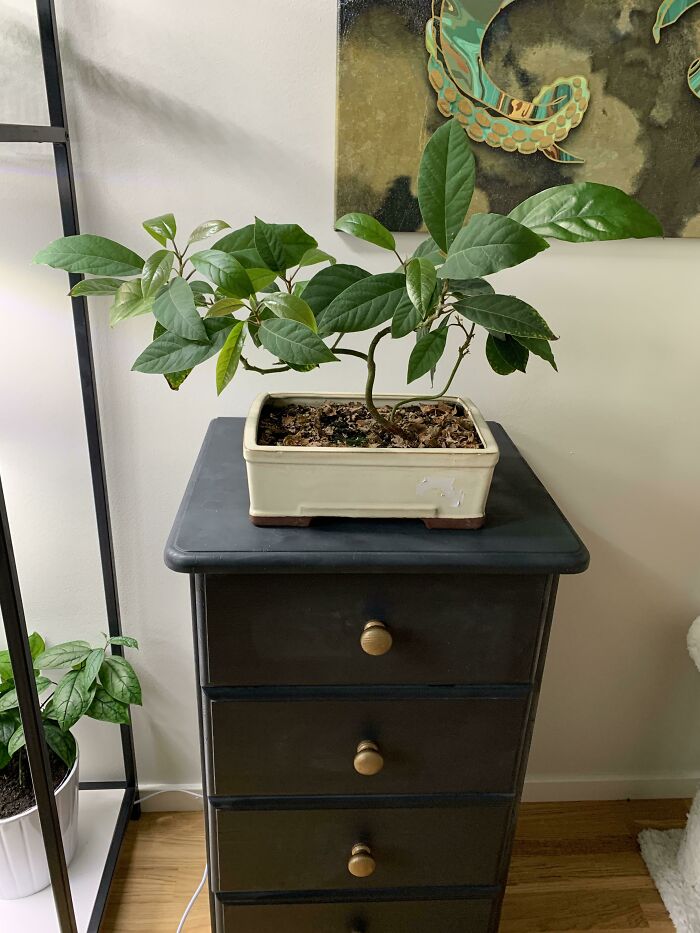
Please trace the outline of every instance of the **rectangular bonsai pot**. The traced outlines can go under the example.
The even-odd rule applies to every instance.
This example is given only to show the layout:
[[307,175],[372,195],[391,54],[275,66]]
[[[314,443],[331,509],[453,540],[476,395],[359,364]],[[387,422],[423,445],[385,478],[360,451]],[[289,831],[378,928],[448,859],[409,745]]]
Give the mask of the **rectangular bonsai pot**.
[[[477,407],[467,399],[449,397],[444,400],[459,404],[469,412],[483,445],[481,449],[432,449],[388,448],[263,446],[258,444],[258,425],[262,410],[267,405],[305,404],[320,405],[327,401],[362,401],[360,396],[350,393],[288,395],[263,393],[253,403],[246,421],[243,444],[249,485],[251,520],[257,525],[284,526],[307,526],[313,517],[402,518],[420,519],[430,528],[480,528],[484,521],[486,503],[499,452],[492,434]],[[378,396],[375,401],[379,406],[398,402],[401,396]]]

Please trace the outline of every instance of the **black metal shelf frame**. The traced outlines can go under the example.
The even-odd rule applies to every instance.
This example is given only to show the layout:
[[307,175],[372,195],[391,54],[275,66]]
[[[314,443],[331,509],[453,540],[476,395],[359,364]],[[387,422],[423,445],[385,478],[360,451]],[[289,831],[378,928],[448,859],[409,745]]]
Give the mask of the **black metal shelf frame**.
[[[48,862],[60,933],[78,933],[55,801],[50,776],[48,752],[44,738],[38,697],[35,689],[27,632],[2,486],[0,481],[0,604],[18,695],[20,712],[26,735],[27,751]],[[0,142],[27,142],[49,144],[53,147],[63,231],[66,236],[80,233],[55,12],[53,0],[36,0],[42,59],[50,122],[49,126],[0,124]],[[87,304],[84,296],[71,299],[105,598],[108,629],[111,636],[121,635],[121,623],[95,373]],[[138,786],[132,728],[123,724],[120,728],[125,778],[121,781],[80,783],[81,790],[121,789],[123,797],[88,927],[87,933],[98,933],[128,821],[139,817]],[[82,279],[81,275],[69,274],[71,288]],[[112,653],[123,656],[122,646],[112,646]]]

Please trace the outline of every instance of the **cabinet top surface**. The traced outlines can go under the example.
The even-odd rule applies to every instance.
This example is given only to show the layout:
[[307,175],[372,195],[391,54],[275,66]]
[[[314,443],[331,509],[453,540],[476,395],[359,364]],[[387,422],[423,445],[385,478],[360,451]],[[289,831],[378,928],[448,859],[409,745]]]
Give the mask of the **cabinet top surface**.
[[309,528],[267,528],[254,526],[249,518],[246,471],[242,453],[243,418],[218,418],[211,423],[165,549],[165,562],[170,569],[185,573],[324,572],[438,571],[541,573],[575,573],[585,571],[590,557],[585,547],[501,426],[490,424],[501,452],[487,506],[486,525],[478,531],[428,530],[419,520],[316,519]]

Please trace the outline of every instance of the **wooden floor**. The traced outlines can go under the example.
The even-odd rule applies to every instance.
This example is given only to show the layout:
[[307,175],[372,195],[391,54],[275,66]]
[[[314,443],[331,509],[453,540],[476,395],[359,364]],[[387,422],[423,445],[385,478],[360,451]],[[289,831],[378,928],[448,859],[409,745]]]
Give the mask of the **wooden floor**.
[[[638,852],[636,836],[643,827],[670,828],[683,826],[690,801],[660,801],[530,804],[522,808],[500,933],[572,933],[576,931],[629,933],[644,930],[654,933],[673,933],[673,927]],[[201,813],[144,814],[140,822],[131,824],[113,887],[103,933],[175,933],[181,915],[200,880],[205,862]],[[208,901],[204,892],[190,915],[184,933],[209,933]]]

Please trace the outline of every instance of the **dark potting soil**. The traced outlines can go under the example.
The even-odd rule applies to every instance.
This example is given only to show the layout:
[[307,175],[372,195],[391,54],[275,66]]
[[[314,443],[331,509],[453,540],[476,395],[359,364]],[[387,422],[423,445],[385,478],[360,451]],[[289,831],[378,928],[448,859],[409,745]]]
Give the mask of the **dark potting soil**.
[[[266,406],[261,415],[258,432],[258,444],[266,446],[308,446],[382,448],[438,448],[481,449],[483,446],[470,415],[460,406],[445,401],[429,402],[408,405],[399,409],[392,423],[403,432],[404,436],[393,434],[383,428],[373,419],[365,405],[359,402],[336,402],[328,401],[319,406],[292,404],[284,406]],[[380,413],[389,421],[391,413],[391,406],[379,407]]]
[[[11,817],[32,808],[36,802],[27,759],[25,751],[13,757],[8,765],[0,770],[0,819]],[[54,790],[58,788],[68,774],[67,765],[49,749],[49,754]],[[20,783],[19,764],[20,754],[22,758],[23,784]]]

